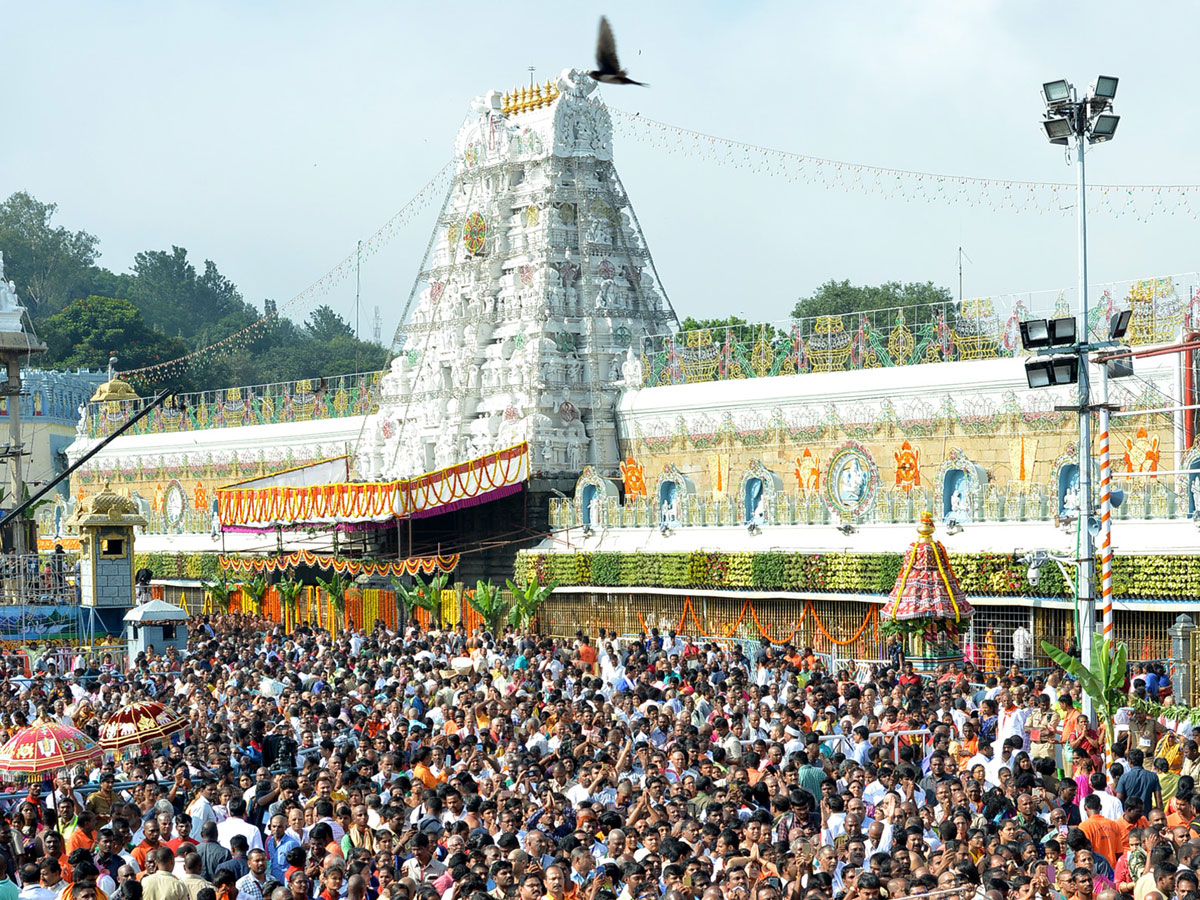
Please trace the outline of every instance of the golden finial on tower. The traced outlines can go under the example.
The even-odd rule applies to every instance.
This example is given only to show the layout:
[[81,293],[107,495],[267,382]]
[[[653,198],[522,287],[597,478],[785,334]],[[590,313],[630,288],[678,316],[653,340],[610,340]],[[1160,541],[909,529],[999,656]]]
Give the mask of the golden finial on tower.
[[540,86],[535,85],[533,88],[533,108],[540,108],[542,104],[542,95]]

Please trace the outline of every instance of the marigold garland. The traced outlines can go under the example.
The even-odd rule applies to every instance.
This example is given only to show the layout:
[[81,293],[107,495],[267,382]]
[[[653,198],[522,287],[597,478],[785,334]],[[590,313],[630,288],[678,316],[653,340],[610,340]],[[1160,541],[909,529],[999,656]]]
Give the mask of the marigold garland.
[[419,573],[428,575],[437,572],[450,572],[457,568],[460,558],[460,554],[455,554],[410,558],[405,560],[377,562],[341,558],[318,554],[305,550],[299,550],[278,557],[254,558],[220,556],[218,560],[221,570],[239,573],[259,573],[280,572],[303,565],[326,570],[331,569],[339,574],[390,576],[413,575]]
[[459,501],[471,499],[497,489],[524,481],[528,476],[528,443],[521,444],[414,478],[383,482],[350,482],[305,486],[276,486],[265,488],[240,488],[235,486],[217,489],[218,512],[222,526],[229,527],[270,523],[302,524],[334,519],[345,521],[377,520],[414,515]]

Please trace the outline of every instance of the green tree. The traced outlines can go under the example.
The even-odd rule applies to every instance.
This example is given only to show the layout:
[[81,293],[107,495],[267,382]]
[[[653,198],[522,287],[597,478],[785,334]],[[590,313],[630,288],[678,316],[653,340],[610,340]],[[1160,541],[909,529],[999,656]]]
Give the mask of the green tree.
[[74,232],[51,223],[58,209],[56,204],[41,203],[25,191],[17,191],[0,204],[0,252],[4,253],[5,279],[14,281],[23,302],[34,316],[50,315],[82,294],[91,277],[91,270],[97,255],[98,239],[84,230]]
[[340,573],[334,572],[328,580],[318,576],[316,580],[329,596],[331,609],[333,613],[332,618],[335,627],[330,629],[331,633],[336,634],[336,626],[344,625],[345,620],[346,594],[353,581],[344,578]]
[[438,573],[427,582],[419,575],[413,574],[411,585],[406,585],[401,581],[393,578],[392,583],[394,591],[404,605],[410,617],[415,617],[415,609],[423,609],[429,614],[431,622],[440,630],[441,625],[441,593],[448,581],[449,573]]
[[322,304],[312,311],[305,326],[305,331],[311,339],[319,341],[332,341],[340,337],[353,338],[354,334],[351,326],[337,313],[329,305]]
[[498,640],[502,627],[508,618],[514,603],[504,599],[502,591],[498,586],[479,580],[473,594],[468,594],[468,603],[483,619],[488,629]]
[[260,576],[241,585],[243,597],[249,600],[252,607],[249,611],[243,607],[242,613],[249,612],[259,616],[262,612],[262,602],[269,585],[265,577]]
[[541,606],[557,586],[557,581],[547,585],[539,585],[535,580],[531,580],[523,586],[518,585],[510,579],[506,581],[508,589],[513,594],[514,602],[509,614],[509,623],[523,631],[528,629]]
[[260,318],[258,312],[244,300],[234,284],[219,272],[212,260],[205,260],[203,273],[198,274],[185,249],[174,245],[170,251],[144,251],[136,254],[127,298],[139,308],[150,326],[168,335],[181,337],[195,347],[210,344]]
[[1093,641],[1090,665],[1084,665],[1082,661],[1071,656],[1061,649],[1046,641],[1042,641],[1042,648],[1053,661],[1079,682],[1080,686],[1091,699],[1100,721],[1106,755],[1111,749],[1115,735],[1115,716],[1126,703],[1126,696],[1123,690],[1128,659],[1128,646],[1123,642],[1115,644],[1106,639],[1098,638]]
[[297,626],[296,613],[298,602],[298,597],[303,588],[302,584],[293,580],[279,582],[276,587],[284,612],[284,622],[285,630],[289,632]]
[[839,281],[831,280],[820,286],[810,297],[800,297],[792,312],[793,318],[802,319],[828,315],[842,315],[900,308],[905,309],[905,317],[909,327],[918,326],[934,319],[939,305],[942,309],[954,302],[949,289],[935,285],[931,282],[902,284],[898,282],[888,282],[877,286],[853,285],[847,280]]
[[187,347],[181,342],[158,333],[146,325],[139,310],[128,300],[95,296],[89,296],[73,302],[43,322],[41,337],[47,342],[49,361],[62,366],[103,368],[107,365],[110,354],[117,353],[121,369],[135,368],[177,358],[187,352]]
[[201,584],[213,603],[221,613],[228,613],[232,597],[237,588],[223,577],[219,580]]

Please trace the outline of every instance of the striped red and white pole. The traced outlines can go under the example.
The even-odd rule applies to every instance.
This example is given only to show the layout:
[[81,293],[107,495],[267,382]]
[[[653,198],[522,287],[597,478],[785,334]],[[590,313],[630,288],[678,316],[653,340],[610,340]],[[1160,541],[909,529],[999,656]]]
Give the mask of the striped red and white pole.
[[1099,413],[1100,493],[1100,539],[1102,632],[1104,639],[1111,644],[1114,638],[1113,609],[1112,560],[1111,521],[1112,514],[1111,495],[1111,470],[1109,440],[1109,411],[1102,406]]

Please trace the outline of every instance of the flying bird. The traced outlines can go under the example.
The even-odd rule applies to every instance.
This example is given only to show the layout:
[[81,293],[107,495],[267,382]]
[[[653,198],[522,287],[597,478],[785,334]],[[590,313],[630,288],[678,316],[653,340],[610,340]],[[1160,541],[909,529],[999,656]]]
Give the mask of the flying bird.
[[614,37],[607,18],[603,15],[600,20],[599,31],[596,52],[596,61],[597,69],[588,73],[596,81],[609,84],[649,86],[644,83],[631,79],[621,67],[618,59]]

